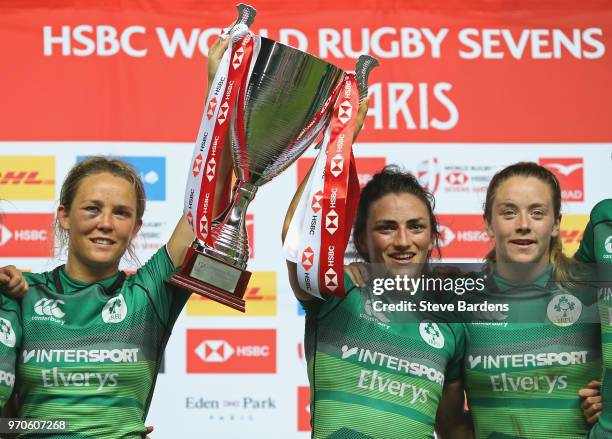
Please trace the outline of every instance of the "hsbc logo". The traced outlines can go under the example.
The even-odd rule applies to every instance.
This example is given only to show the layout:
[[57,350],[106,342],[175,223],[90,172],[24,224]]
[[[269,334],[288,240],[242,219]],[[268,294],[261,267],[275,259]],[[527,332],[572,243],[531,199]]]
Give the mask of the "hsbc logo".
[[216,96],[214,96],[209,103],[206,113],[208,120],[211,120],[213,116],[217,106],[217,101],[218,103]]
[[314,253],[313,249],[309,246],[303,251],[302,256],[302,261],[301,261],[303,268],[307,271],[309,271],[312,267],[314,263]]
[[219,113],[217,120],[218,124],[221,125],[224,123],[227,118],[228,108],[229,110],[229,104],[225,100],[221,105]]
[[311,203],[311,207],[314,213],[318,213],[321,209],[322,208],[321,203],[323,196],[324,195],[322,190],[320,190],[313,195]]
[[338,276],[336,272],[331,268],[329,268],[325,273],[325,285],[329,290],[334,291],[337,289],[338,285]]
[[207,237],[208,233],[208,222],[206,217],[204,216],[203,216],[200,221],[200,234],[205,238]]
[[344,160],[341,154],[337,153],[331,160],[330,169],[331,174],[335,177],[337,177],[342,173]]
[[457,186],[461,186],[466,184],[469,178],[466,173],[454,171],[446,175],[446,180],[450,185]]
[[338,119],[344,124],[345,124],[351,119],[352,113],[352,106],[350,102],[351,101],[346,100],[340,104],[338,114]]
[[276,373],[276,331],[272,329],[251,329],[239,330],[235,329],[193,330],[189,329],[187,333],[187,373]]
[[4,214],[2,218],[3,221],[0,225],[0,255],[3,257],[47,257],[52,255],[53,246],[52,239],[53,235],[50,230],[53,223],[53,214]]
[[216,162],[213,156],[208,163],[207,165],[206,172],[206,176],[209,182],[213,180],[215,176],[216,168]]
[[232,61],[232,65],[234,69],[235,69],[239,68],[242,63],[244,55],[244,47],[240,46],[236,51],[234,54]]
[[203,160],[202,154],[198,154],[195,159],[192,168],[192,172],[195,178],[196,177],[197,177],[201,171]]
[[572,158],[540,158],[539,164],[547,168],[556,176],[559,181],[561,189],[562,201],[567,202],[579,202],[584,201],[584,173],[583,158],[578,157]]
[[326,229],[332,236],[338,229],[338,215],[335,210],[330,210],[326,216]]
[[483,221],[481,215],[448,215],[442,214],[438,216],[440,235],[439,243],[442,250],[442,256],[445,258],[482,258],[488,251],[491,247],[491,241],[484,229]]

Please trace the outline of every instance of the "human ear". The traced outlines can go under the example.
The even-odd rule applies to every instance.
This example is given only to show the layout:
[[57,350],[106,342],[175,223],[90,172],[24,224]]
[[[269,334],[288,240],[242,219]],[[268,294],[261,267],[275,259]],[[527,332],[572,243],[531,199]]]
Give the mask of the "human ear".
[[57,218],[60,225],[63,230],[68,231],[70,230],[69,216],[69,212],[67,208],[63,205],[59,205],[57,211]]

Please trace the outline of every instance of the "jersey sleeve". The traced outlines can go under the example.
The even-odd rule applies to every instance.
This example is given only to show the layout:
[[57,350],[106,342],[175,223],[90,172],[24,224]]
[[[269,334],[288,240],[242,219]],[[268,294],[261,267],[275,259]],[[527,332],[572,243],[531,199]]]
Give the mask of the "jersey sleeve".
[[176,270],[169,256],[166,246],[163,246],[137,271],[132,280],[136,286],[138,285],[147,291],[162,321],[165,325],[174,323],[189,297],[191,293],[189,291],[177,288],[170,285],[165,282]]
[[[583,238],[575,255],[575,258],[583,262],[589,263],[593,263],[597,262],[597,258],[595,246],[596,244],[595,227],[603,223],[612,223],[612,199],[605,199],[596,204],[593,208],[590,215],[589,221],[583,233]],[[602,245],[606,244],[602,241]]]
[[445,376],[445,382],[452,382],[463,378],[463,373],[464,354],[465,346],[465,332],[463,324],[459,323],[449,323],[448,325],[451,331],[453,332],[455,340],[454,346],[454,350],[447,364]]
[[15,366],[18,349],[21,347],[21,327],[19,305],[16,301],[0,295],[0,412],[10,397],[12,392],[15,380]]

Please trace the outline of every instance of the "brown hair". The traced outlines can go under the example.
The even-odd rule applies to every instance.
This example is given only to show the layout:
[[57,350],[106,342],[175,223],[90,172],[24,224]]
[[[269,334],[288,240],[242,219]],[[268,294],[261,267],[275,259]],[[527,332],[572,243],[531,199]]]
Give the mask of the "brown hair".
[[[559,182],[556,176],[550,171],[544,167],[534,162],[519,162],[503,169],[494,175],[488,187],[484,207],[484,219],[490,225],[492,221],[492,210],[497,190],[502,183],[513,177],[532,177],[536,178],[548,186],[551,190],[553,209],[555,219],[560,218],[561,212],[561,190]],[[560,234],[555,237],[551,237],[549,248],[549,260],[553,267],[553,278],[563,285],[567,283],[572,284],[574,276],[572,274],[573,264],[573,260],[563,254],[561,237]],[[495,247],[484,257],[488,266],[496,261],[495,251]]]
[[[93,156],[86,159],[72,167],[65,179],[60,192],[60,198],[59,203],[69,212],[81,183],[83,179],[92,175],[103,173],[108,173],[128,181],[134,189],[136,197],[136,218],[137,222],[142,221],[146,205],[146,197],[143,182],[134,168],[129,164],[121,160],[99,156]],[[59,250],[65,246],[68,240],[67,234],[65,230],[60,227],[57,217],[55,223],[56,236]],[[131,243],[127,251],[134,260],[137,260]]]
[[369,208],[374,202],[388,194],[397,194],[408,193],[414,195],[425,204],[429,215],[430,228],[434,243],[434,246],[440,254],[439,243],[440,232],[439,232],[437,220],[434,214],[435,200],[433,195],[421,186],[417,179],[411,174],[406,172],[402,172],[398,166],[392,165],[388,165],[382,170],[374,175],[372,179],[365,185],[361,192],[354,222],[353,239],[357,251],[364,261],[369,262],[369,256],[362,251],[363,246],[362,239],[366,230],[366,225]]

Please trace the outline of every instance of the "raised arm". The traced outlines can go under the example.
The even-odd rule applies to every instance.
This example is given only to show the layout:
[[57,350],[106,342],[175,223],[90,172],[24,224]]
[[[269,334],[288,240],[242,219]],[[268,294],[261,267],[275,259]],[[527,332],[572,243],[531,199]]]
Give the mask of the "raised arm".
[[[222,152],[221,158],[217,166],[218,176],[215,191],[215,201],[213,209],[213,217],[215,217],[224,211],[228,204],[232,173],[232,162],[230,148],[228,147],[229,141],[229,136],[226,136],[226,144]],[[180,266],[183,262],[187,249],[194,240],[195,235],[185,216],[181,214],[180,218],[167,244],[168,253],[175,267]],[[209,90],[222,57],[230,42],[229,38],[223,39],[219,38],[210,48],[208,54],[208,90]]]

